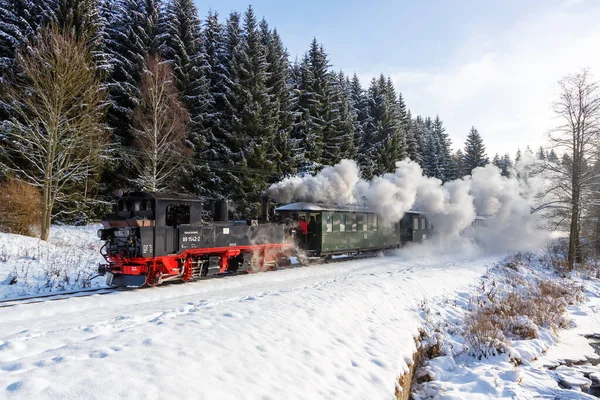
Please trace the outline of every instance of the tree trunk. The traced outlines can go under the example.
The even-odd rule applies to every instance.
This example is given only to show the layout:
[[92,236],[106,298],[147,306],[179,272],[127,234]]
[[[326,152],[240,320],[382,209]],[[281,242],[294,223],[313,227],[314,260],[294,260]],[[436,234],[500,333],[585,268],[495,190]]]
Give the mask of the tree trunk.
[[42,205],[41,228],[41,234],[40,236],[41,240],[47,241],[49,236],[51,221],[52,206],[50,201],[51,191],[48,185],[44,185],[43,194]]
[[573,270],[574,265],[575,261],[580,261],[579,240],[579,226],[578,221],[579,215],[578,206],[573,205],[571,216],[571,220],[569,238],[568,260],[568,265],[569,271]]
[[581,262],[581,256],[579,236],[580,200],[581,195],[580,190],[579,178],[581,173],[580,165],[578,162],[579,158],[577,153],[574,154],[572,185],[571,216],[569,237],[568,264],[569,271],[573,270],[575,262]]

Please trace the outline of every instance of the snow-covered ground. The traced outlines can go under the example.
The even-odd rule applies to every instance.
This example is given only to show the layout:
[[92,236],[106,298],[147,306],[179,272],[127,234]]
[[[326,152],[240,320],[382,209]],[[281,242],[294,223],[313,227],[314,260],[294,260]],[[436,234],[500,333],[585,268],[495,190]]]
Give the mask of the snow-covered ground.
[[[556,334],[543,329],[537,339],[512,341],[509,353],[481,360],[464,353],[464,317],[475,299],[489,292],[490,282],[501,282],[500,269],[494,267],[506,254],[482,255],[469,246],[455,246],[442,250],[416,245],[387,256],[181,284],[81,298],[0,308],[0,399],[115,399],[322,399],[339,398],[362,399],[393,399],[397,378],[405,373],[416,349],[415,339],[424,327],[450,356],[434,358],[429,367],[435,378],[416,393],[423,398],[472,399],[501,398],[591,398],[583,393],[559,387],[558,380],[573,383],[596,378],[590,366],[569,367],[564,360],[586,360],[595,356],[583,334],[600,333],[597,309],[600,305],[600,284],[594,279],[576,278],[577,284],[585,286],[587,301],[568,308],[575,325]],[[79,287],[80,283],[60,286],[64,276],[48,282],[48,270],[81,275],[92,274],[101,258],[97,253],[100,245],[94,234],[98,226],[53,228],[51,243],[6,234],[0,238],[0,298]],[[527,277],[551,276],[551,271],[519,269],[517,273]],[[17,284],[8,284],[16,269]],[[93,284],[102,285],[101,277]]]
[[52,226],[49,242],[45,242],[35,238],[5,233],[0,232],[0,299],[80,289],[88,287],[99,287],[104,285],[104,279],[98,278],[89,281],[96,273],[99,263],[105,262],[99,251],[101,243],[96,234],[101,224],[78,227],[68,226]]
[[[413,388],[416,399],[455,399],[465,400],[488,399],[589,399],[598,398],[582,392],[591,388],[600,395],[600,360],[586,335],[600,334],[600,282],[596,277],[596,272],[591,270],[571,273],[567,280],[543,265],[533,254],[524,265],[518,265],[506,260],[488,272],[482,279],[478,289],[467,300],[461,296],[448,298],[445,302],[421,305],[423,325],[426,339],[424,343],[436,346],[436,356],[416,371],[417,379],[420,383]],[[470,347],[465,327],[473,310],[490,303],[490,298],[493,303],[503,306],[493,316],[505,315],[515,334],[511,337],[500,334],[498,343],[490,347],[500,349],[500,354],[482,357]],[[547,323],[537,327],[532,319],[521,315],[511,319],[512,306],[518,303],[502,300],[503,296],[516,293],[524,295],[535,291],[540,281],[548,282],[563,291],[557,300],[550,297],[536,297],[536,301],[548,302],[548,307],[531,304],[534,300],[530,299],[525,303],[534,319],[538,310],[553,311],[565,307],[564,319],[553,313],[549,318],[556,318],[557,324]],[[507,262],[513,263],[509,268],[505,266]]]
[[468,297],[473,285],[500,256],[473,256],[457,250],[452,255],[440,256],[420,247],[390,256],[292,269],[60,301],[25,305],[0,309],[0,398],[13,399],[113,398],[144,399],[232,399],[393,398],[397,378],[405,372],[415,349],[414,336],[418,334],[419,305],[425,301],[435,303],[448,296]]

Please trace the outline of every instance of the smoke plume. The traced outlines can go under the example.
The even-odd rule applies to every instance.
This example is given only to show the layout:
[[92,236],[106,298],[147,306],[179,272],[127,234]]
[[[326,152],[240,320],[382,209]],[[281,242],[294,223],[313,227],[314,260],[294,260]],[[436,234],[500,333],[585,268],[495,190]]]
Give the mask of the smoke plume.
[[[424,176],[419,165],[409,159],[396,163],[396,170],[368,181],[360,179],[360,171],[355,161],[343,160],[335,166],[327,167],[314,176],[299,176],[285,179],[271,186],[266,194],[275,201],[286,203],[300,201],[333,204],[349,204],[369,207],[383,216],[391,223],[398,221],[409,209],[426,212],[439,238],[446,240],[468,236],[494,250],[521,250],[524,244],[531,243],[537,238],[541,238],[536,217],[530,212],[538,181],[533,178],[524,179],[528,165],[536,161],[527,159],[518,163],[510,178],[502,176],[499,169],[492,164],[474,169],[471,176],[442,184],[439,179]],[[489,226],[484,234],[471,228],[477,215],[487,217]]]

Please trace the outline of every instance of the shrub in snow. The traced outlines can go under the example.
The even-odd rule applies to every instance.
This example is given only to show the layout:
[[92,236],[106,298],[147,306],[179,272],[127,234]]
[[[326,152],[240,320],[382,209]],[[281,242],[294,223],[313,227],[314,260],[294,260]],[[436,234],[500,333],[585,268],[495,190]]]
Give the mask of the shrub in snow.
[[0,184],[0,231],[30,236],[34,236],[34,227],[39,230],[41,214],[41,196],[38,189],[19,180],[12,179]]
[[488,357],[506,353],[509,346],[509,340],[531,339],[538,338],[540,328],[546,328],[555,332],[559,329],[569,326],[570,321],[567,317],[567,306],[582,301],[582,288],[577,287],[564,278],[542,278],[524,267],[531,264],[535,258],[533,254],[523,254],[519,253],[507,259],[497,267],[496,275],[500,279],[487,284],[482,282],[482,293],[472,310],[471,314],[467,316],[464,336],[469,348],[469,354],[479,358]]
[[502,328],[501,319],[495,314],[493,309],[485,307],[479,309],[467,317],[466,322],[466,326],[464,335],[468,348],[468,354],[479,359],[499,355],[507,352],[508,346]]

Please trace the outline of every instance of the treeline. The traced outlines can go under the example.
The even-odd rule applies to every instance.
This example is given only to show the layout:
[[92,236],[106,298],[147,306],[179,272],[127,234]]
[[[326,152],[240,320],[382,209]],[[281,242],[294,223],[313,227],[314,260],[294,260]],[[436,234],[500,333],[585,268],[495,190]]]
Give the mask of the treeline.
[[[52,35],[66,38],[66,45],[83,46],[89,53],[89,60],[79,62],[82,71],[92,69],[97,81],[95,105],[81,103],[82,93],[65,91],[73,100],[70,112],[80,106],[81,113],[93,112],[99,119],[63,131],[87,136],[90,149],[73,153],[71,157],[84,156],[88,164],[69,167],[85,168],[85,172],[56,178],[43,174],[34,179],[31,169],[37,168],[24,153],[31,152],[24,130],[32,121],[47,134],[47,125],[27,115],[34,105],[22,107],[23,98],[13,96],[14,90],[3,90],[0,117],[3,121],[1,132],[3,177],[16,177],[40,186],[55,185],[55,190],[43,195],[57,200],[52,214],[71,221],[95,214],[91,199],[108,199],[117,188],[180,191],[213,198],[230,198],[241,216],[257,215],[260,194],[272,183],[295,173],[311,173],[346,158],[357,159],[366,179],[394,170],[395,162],[407,157],[421,164],[425,174],[447,181],[469,174],[473,168],[489,163],[481,136],[473,127],[463,149],[452,154],[452,144],[440,117],[412,116],[401,94],[384,74],[373,79],[365,90],[357,76],[333,70],[323,45],[314,39],[302,59],[291,61],[278,32],[249,7],[243,15],[233,12],[223,20],[213,11],[201,21],[192,0],[172,0],[164,3],[154,0],[0,0],[0,66],[3,88],[26,87],[29,93],[43,90],[26,71],[28,59],[50,66],[52,57],[39,50],[59,43]],[[511,161],[505,157],[492,160],[506,171]],[[59,79],[52,74],[39,79]],[[98,127],[108,134],[97,134]]]

